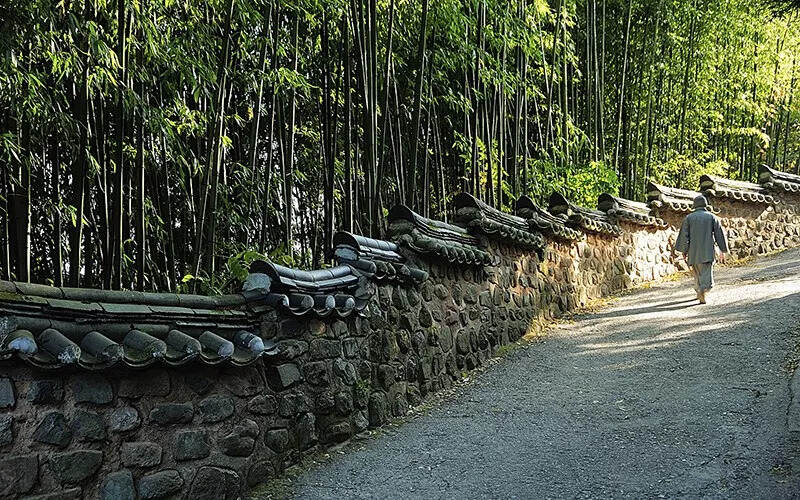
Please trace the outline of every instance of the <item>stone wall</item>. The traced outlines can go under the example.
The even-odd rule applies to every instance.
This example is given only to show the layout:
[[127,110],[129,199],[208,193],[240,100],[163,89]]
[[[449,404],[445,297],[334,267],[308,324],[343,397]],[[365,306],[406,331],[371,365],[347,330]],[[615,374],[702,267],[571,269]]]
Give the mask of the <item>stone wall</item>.
[[[506,345],[569,310],[585,305],[588,301],[677,271],[682,265],[671,260],[670,251],[683,214],[662,213],[668,227],[643,226],[620,220],[620,236],[589,233],[578,242],[549,239],[545,248],[524,250],[502,239],[479,234],[481,247],[495,258],[491,266],[465,266],[403,250],[408,264],[428,272],[428,279],[418,285],[411,282],[373,282],[374,294],[362,314],[341,318],[285,315],[269,308],[261,317],[261,339],[277,343],[277,354],[246,367],[187,366],[139,370],[108,369],[93,373],[77,370],[44,371],[11,361],[0,365],[0,498],[53,494],[60,498],[236,498],[249,488],[274,478],[305,455],[403,415],[431,394],[450,387],[467,372],[480,366]],[[767,252],[800,244],[800,200],[787,193],[770,205],[724,199],[714,201],[740,257]]]
[[798,246],[800,242],[800,214],[797,209],[800,196],[788,193],[776,198],[775,203],[746,203],[725,198],[714,200],[714,205],[719,211],[718,213],[728,234],[732,255],[738,259]]

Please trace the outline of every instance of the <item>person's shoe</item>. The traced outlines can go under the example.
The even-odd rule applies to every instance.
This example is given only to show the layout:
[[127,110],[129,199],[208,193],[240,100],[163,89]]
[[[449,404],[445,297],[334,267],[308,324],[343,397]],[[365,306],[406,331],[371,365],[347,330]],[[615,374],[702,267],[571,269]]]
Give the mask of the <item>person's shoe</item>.
[[706,304],[705,292],[702,291],[698,293],[698,299],[700,304]]

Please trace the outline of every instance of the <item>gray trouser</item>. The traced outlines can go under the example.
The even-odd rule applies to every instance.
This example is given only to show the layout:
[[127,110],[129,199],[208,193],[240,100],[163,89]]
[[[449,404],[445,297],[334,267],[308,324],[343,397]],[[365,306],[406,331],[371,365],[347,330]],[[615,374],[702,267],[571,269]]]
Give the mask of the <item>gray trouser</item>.
[[711,289],[714,285],[713,276],[713,262],[706,263],[702,263],[691,265],[695,282],[695,290],[699,292],[704,292]]

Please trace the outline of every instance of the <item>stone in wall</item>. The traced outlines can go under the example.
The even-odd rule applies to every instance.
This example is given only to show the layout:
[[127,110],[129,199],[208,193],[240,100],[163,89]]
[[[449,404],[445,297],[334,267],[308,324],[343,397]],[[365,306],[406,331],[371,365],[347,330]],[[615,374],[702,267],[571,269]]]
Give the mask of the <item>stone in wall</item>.
[[111,432],[124,432],[134,430],[141,424],[141,419],[138,412],[135,408],[128,406],[122,406],[112,411],[110,415],[110,428]]
[[1,448],[12,443],[14,438],[13,425],[13,415],[0,415],[0,448]]
[[77,450],[68,452],[52,454],[49,458],[49,463],[62,484],[77,484],[95,475],[101,466],[103,458],[103,452],[98,450]]
[[199,468],[193,479],[189,490],[188,497],[193,499],[202,500],[222,500],[239,498],[237,492],[239,488],[240,478],[237,473],[229,469],[219,467],[207,466]]
[[113,390],[108,380],[104,377],[100,375],[90,374],[81,374],[70,377],[69,384],[69,389],[72,393],[71,397],[78,403],[88,403],[98,405],[105,405],[110,403],[113,399]]
[[168,469],[142,476],[137,485],[137,491],[142,499],[149,499],[162,498],[176,493],[181,489],[184,484],[184,480],[178,471],[173,469]]
[[133,477],[132,473],[128,470],[120,470],[106,475],[101,484],[99,493],[99,497],[103,500],[134,500],[136,496]]
[[32,440],[62,448],[66,447],[72,439],[72,431],[64,414],[57,411],[46,413],[36,428],[32,436]]
[[70,425],[74,439],[80,442],[99,442],[105,440],[107,436],[105,420],[101,414],[94,412],[80,410],[76,410],[72,417]]
[[60,379],[44,379],[32,381],[30,385],[26,396],[28,401],[35,404],[57,404],[63,401],[64,395],[63,381]]
[[260,434],[260,430],[257,423],[250,419],[244,419],[234,427],[232,431],[217,441],[221,450],[225,455],[239,457],[245,457],[250,456],[253,452],[256,441]]
[[17,455],[15,456],[4,453],[0,458],[0,497],[7,498],[13,498],[17,495],[28,493],[33,489],[36,483],[39,467],[38,454]]
[[194,406],[190,403],[166,403],[155,406],[150,412],[149,417],[150,421],[162,426],[166,426],[178,424],[186,424],[192,421],[194,414]]
[[220,422],[229,418],[234,414],[235,408],[235,403],[232,397],[220,395],[213,395],[198,402],[198,414],[203,422],[212,423]]
[[0,409],[6,409],[13,408],[16,403],[16,397],[14,385],[12,380],[6,377],[0,378]]
[[127,467],[136,467],[147,468],[156,466],[161,464],[163,451],[159,444],[152,442],[126,442],[122,444],[120,455],[120,460],[123,465]]

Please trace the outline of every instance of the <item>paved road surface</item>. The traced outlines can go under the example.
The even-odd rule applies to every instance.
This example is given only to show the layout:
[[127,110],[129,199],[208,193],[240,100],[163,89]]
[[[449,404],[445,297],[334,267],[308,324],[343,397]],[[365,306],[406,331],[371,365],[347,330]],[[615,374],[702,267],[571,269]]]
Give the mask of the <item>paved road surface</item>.
[[602,311],[577,317],[575,322],[555,327],[544,341],[516,351],[483,374],[456,397],[404,425],[343,454],[334,453],[332,458],[295,479],[292,494],[297,498],[537,498],[800,498],[800,440],[787,429],[787,411],[791,398],[789,375],[785,368],[788,353],[800,343],[800,251],[791,251],[742,267],[721,270],[708,306],[695,305],[688,280],[666,283],[624,296]]

